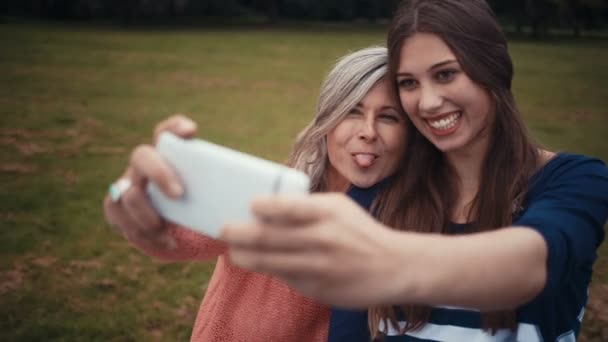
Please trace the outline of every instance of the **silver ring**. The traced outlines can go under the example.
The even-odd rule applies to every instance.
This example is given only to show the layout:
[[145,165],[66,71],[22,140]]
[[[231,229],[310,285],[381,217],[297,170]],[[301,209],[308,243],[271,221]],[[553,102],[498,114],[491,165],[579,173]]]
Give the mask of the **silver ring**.
[[114,202],[118,202],[123,194],[132,186],[132,182],[130,179],[126,178],[120,178],[120,179],[110,185],[109,188],[108,192],[109,196],[113,203]]

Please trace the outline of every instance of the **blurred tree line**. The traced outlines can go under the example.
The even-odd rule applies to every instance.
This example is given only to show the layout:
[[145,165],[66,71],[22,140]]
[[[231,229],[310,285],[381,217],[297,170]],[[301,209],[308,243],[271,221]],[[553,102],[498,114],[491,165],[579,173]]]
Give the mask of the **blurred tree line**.
[[[69,19],[109,18],[118,19],[125,24],[149,20],[178,20],[187,17],[245,18],[262,18],[268,23],[272,24],[284,19],[293,20],[310,20],[351,21],[357,19],[364,19],[374,21],[391,17],[400,0],[1,0],[0,13],[11,16],[28,16],[46,18]],[[521,34],[526,27],[533,35],[540,36],[550,28],[570,29],[574,36],[580,36],[582,31],[600,29],[608,26],[608,0],[488,0],[503,22]]]

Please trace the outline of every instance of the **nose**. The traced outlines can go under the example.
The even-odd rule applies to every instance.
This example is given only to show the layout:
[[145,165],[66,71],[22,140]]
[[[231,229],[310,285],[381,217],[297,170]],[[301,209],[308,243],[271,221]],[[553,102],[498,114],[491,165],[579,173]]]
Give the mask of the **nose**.
[[358,135],[359,139],[367,141],[373,141],[377,139],[378,134],[375,122],[374,115],[367,115],[366,119],[361,122],[361,126]]
[[435,113],[442,105],[443,101],[443,97],[436,88],[430,85],[421,86],[421,91],[419,103],[419,111],[423,113]]

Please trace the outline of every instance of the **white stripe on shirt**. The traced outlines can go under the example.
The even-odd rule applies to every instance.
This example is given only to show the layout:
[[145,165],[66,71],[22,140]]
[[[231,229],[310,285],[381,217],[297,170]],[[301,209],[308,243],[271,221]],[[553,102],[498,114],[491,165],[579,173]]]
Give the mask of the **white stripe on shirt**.
[[576,338],[574,333],[572,330],[568,332],[559,336],[556,341],[559,342],[576,342]]
[[[510,341],[541,342],[542,340],[535,325],[524,323],[518,323],[517,334],[509,329],[499,329],[494,336],[481,329],[473,328],[469,328],[451,325],[440,325],[427,323],[419,330],[408,332],[404,335],[422,339],[433,340],[448,342],[459,342],[463,341],[478,342],[505,342]],[[399,331],[389,324],[387,332],[387,335],[392,336],[400,335]],[[378,330],[383,331],[385,326],[381,320]],[[405,322],[402,321],[398,323],[401,329],[405,326]]]

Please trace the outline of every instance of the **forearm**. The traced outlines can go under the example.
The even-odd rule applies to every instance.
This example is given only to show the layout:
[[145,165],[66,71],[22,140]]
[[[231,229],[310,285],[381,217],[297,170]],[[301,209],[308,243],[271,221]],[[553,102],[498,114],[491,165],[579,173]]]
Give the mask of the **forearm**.
[[204,261],[212,259],[225,252],[227,248],[225,243],[223,242],[195,232],[180,226],[174,225],[169,226],[169,235],[175,240],[175,248],[161,248],[144,245],[129,241],[134,246],[147,255],[157,258],[164,261]]
[[446,236],[434,234],[418,234],[406,233],[394,238],[393,246],[401,240],[400,256],[394,259],[400,263],[402,272],[396,272],[396,284],[400,284],[401,291],[392,303],[415,303],[464,307],[485,310],[511,309],[527,302],[536,296],[545,287],[547,268],[546,270],[547,249],[544,239],[536,231],[527,228],[509,227],[497,231],[459,236]]

